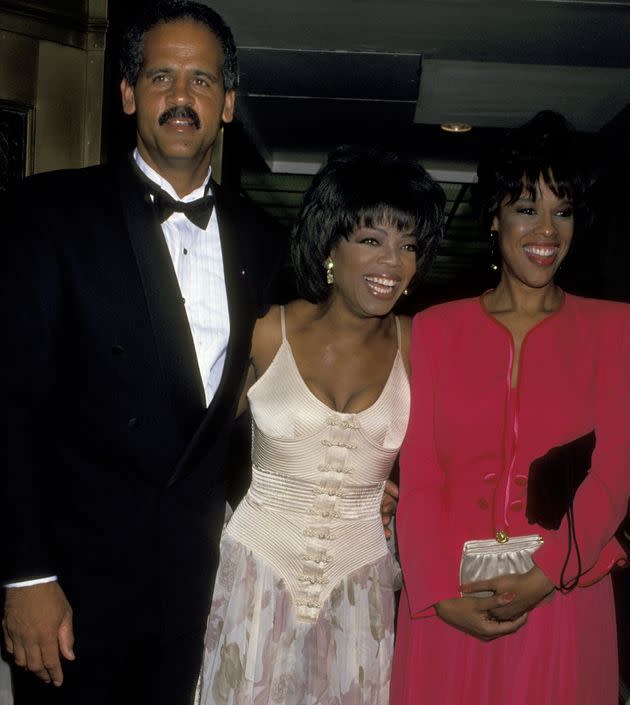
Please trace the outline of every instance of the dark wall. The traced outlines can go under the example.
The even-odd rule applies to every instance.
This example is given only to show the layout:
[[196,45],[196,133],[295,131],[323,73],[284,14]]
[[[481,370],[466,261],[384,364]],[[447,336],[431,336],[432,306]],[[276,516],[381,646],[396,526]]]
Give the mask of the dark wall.
[[135,143],[135,131],[134,120],[122,112],[120,88],[120,75],[118,65],[118,58],[120,50],[120,38],[131,19],[134,8],[134,3],[109,0],[108,7],[108,26],[106,40],[103,103],[102,137],[101,146],[101,161],[106,162],[131,150]]

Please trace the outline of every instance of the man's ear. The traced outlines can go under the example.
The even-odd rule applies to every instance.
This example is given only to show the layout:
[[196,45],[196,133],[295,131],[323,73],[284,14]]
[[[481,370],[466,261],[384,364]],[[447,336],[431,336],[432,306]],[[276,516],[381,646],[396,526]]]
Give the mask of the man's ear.
[[135,99],[135,91],[133,86],[129,85],[126,79],[123,78],[120,85],[122,100],[122,105],[124,113],[128,115],[134,114],[136,110]]
[[229,89],[231,90],[226,91],[223,110],[222,115],[222,121],[227,124],[233,120],[235,104],[236,95],[236,91],[233,89]]

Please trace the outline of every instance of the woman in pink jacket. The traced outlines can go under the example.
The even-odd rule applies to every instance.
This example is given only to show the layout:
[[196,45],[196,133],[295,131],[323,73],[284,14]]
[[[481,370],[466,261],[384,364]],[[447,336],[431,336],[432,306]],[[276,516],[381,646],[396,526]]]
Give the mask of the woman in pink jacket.
[[[412,338],[412,403],[408,434],[401,455],[401,496],[396,523],[405,584],[400,606],[391,705],[615,705],[618,687],[615,614],[609,571],[627,558],[613,536],[626,511],[630,489],[630,306],[568,295],[553,280],[572,243],[575,220],[583,210],[585,183],[578,170],[571,132],[561,115],[546,112],[511,134],[486,171],[480,171],[480,190],[486,194],[486,215],[502,259],[499,285],[480,297],[429,308],[414,319]],[[596,441],[590,471],[574,495],[571,549],[567,516],[555,531],[529,522],[526,515],[530,463],[551,450],[595,430]],[[540,535],[540,547],[532,554],[533,566],[526,573],[505,575],[468,585],[460,585],[459,570],[465,541],[493,538],[511,548],[510,539],[526,535]],[[485,598],[469,594],[485,590]]]

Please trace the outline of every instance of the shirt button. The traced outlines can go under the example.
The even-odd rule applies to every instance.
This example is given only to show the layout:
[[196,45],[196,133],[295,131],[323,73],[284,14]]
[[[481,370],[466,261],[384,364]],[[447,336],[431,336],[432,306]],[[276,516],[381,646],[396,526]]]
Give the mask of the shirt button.
[[188,249],[186,248],[183,249],[183,254],[186,255],[188,254]]
[[523,486],[527,485],[528,480],[527,476],[523,475],[516,475],[514,479],[514,483],[518,486],[524,487]]
[[483,497],[478,500],[478,505],[480,509],[486,510],[487,509],[489,505],[487,500]]
[[522,510],[523,506],[523,502],[520,500],[516,500],[512,502],[511,501],[510,508],[511,510],[517,512]]
[[484,482],[488,483],[489,484],[494,484],[496,481],[497,476],[496,473],[489,473],[484,476]]

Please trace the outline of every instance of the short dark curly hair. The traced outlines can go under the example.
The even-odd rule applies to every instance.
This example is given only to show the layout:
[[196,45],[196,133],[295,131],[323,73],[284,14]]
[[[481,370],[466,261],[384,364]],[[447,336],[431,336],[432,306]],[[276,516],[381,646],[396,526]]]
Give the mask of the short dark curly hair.
[[530,197],[536,199],[536,186],[540,176],[556,196],[572,200],[576,218],[585,224],[590,218],[587,197],[590,181],[588,169],[580,149],[576,132],[564,116],[554,111],[546,110],[538,113],[524,125],[507,133],[503,139],[483,156],[479,163],[477,192],[479,201],[481,225],[485,233],[489,231],[492,220],[504,203],[512,204],[520,198],[524,188],[528,190]]
[[133,22],[123,36],[119,62],[121,75],[130,86],[135,86],[143,63],[143,42],[145,34],[156,25],[184,20],[189,20],[206,25],[217,38],[223,50],[223,81],[225,90],[237,89],[239,82],[239,74],[237,54],[235,42],[231,29],[219,14],[206,5],[190,0],[150,0],[142,6]]
[[419,163],[395,153],[365,147],[343,146],[333,151],[305,194],[292,235],[291,254],[299,294],[314,304],[328,299],[329,291],[325,275],[324,262],[337,242],[342,238],[348,238],[353,231],[362,226],[370,227],[384,223],[391,224],[399,230],[413,233],[418,241],[417,270],[420,276],[430,268],[443,232],[444,192]]

